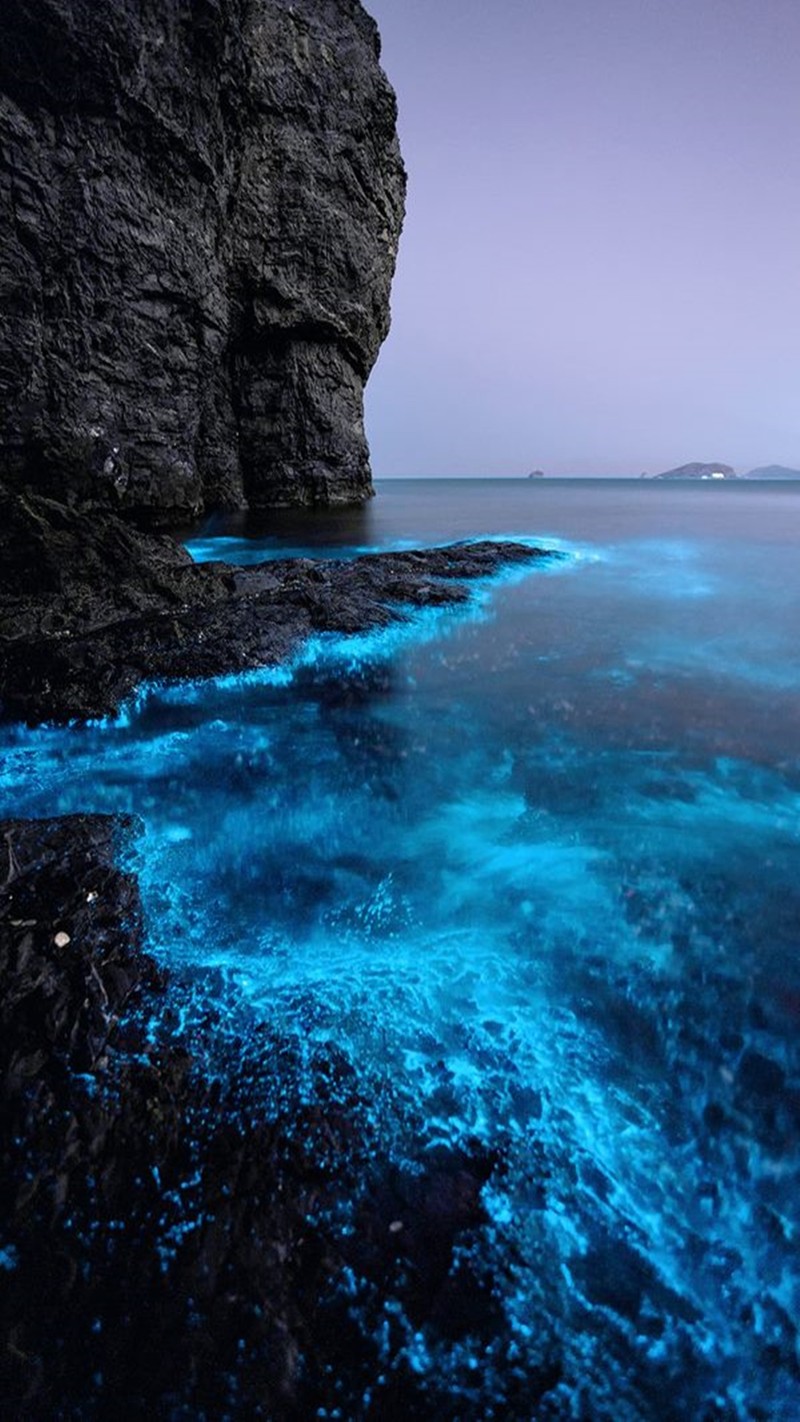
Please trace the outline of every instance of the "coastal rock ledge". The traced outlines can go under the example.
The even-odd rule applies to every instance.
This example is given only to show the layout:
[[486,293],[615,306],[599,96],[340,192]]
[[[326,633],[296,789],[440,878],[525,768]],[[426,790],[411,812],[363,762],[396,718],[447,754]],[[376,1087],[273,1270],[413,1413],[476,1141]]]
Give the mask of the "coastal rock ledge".
[[3,0],[0,28],[0,474],[9,483],[166,527],[212,507],[355,502],[371,495],[371,476],[363,420],[363,388],[389,325],[389,295],[403,213],[405,178],[397,140],[395,98],[379,64],[379,31],[356,0],[147,0]]
[[455,604],[469,600],[467,581],[493,576],[505,567],[558,559],[560,554],[525,543],[485,541],[418,550],[388,551],[346,560],[283,559],[240,568],[221,563],[196,564],[170,535],[141,532],[110,512],[98,519],[51,500],[5,489],[0,482],[0,715],[35,723],[110,716],[141,683],[204,678],[284,663],[313,635],[362,633],[405,620],[409,610]]

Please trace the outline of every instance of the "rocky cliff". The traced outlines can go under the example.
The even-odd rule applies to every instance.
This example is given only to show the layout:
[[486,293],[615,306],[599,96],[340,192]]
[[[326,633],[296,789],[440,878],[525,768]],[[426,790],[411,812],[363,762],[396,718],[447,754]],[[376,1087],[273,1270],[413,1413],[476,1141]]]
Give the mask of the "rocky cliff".
[[168,524],[215,506],[355,501],[372,492],[362,405],[363,387],[388,328],[388,302],[403,211],[404,175],[396,137],[394,96],[380,67],[378,29],[356,0],[53,0],[2,0],[0,33],[0,477],[91,506],[110,505],[146,522]]

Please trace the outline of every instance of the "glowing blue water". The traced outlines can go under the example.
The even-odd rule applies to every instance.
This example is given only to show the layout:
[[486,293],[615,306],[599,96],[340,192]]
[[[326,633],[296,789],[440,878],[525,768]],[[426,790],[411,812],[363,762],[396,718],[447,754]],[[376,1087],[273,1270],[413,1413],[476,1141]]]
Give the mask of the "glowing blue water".
[[[560,1316],[565,1363],[564,1417],[673,1416],[652,1399],[662,1381],[683,1375],[719,1402],[714,1417],[795,1419],[800,1413],[797,1340],[800,1135],[800,672],[796,651],[800,572],[795,553],[800,491],[538,484],[388,486],[367,514],[296,522],[255,552],[327,552],[504,532],[562,538],[583,557],[484,589],[471,608],[430,614],[391,634],[315,643],[290,670],[144,694],[119,723],[76,730],[3,731],[3,812],[49,814],[81,809],[134,811],[145,823],[138,859],[153,947],[171,961],[225,968],[241,991],[290,1032],[343,1044],[374,1090],[395,1102],[382,1123],[388,1149],[407,1150],[403,1102],[424,1114],[428,1141],[485,1140],[504,1160],[486,1192],[506,1281],[503,1311],[521,1354],[531,1346],[543,1305]],[[457,1370],[454,1359],[420,1335],[407,1343],[416,1368]],[[591,1379],[611,1389],[603,1405]]]

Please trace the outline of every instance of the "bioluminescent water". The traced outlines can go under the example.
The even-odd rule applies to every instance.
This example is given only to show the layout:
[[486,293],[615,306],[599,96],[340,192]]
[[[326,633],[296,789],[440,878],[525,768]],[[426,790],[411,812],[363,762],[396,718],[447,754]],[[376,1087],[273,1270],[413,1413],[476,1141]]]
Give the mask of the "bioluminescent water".
[[196,557],[341,556],[368,548],[507,534],[557,543],[571,558],[481,588],[469,607],[423,614],[384,634],[317,641],[289,669],[145,691],[116,723],[61,730],[2,729],[2,813],[48,815],[80,810],[135,812],[144,825],[136,853],[153,951],[184,973],[224,975],[227,992],[302,1041],[335,1041],[356,1065],[377,1104],[384,1147],[401,1161],[428,1147],[479,1142],[498,1154],[484,1197],[492,1220],[480,1246],[492,1255],[503,1363],[464,1340],[408,1332],[403,1346],[414,1369],[442,1376],[469,1416],[526,1416],[502,1402],[510,1359],[535,1357],[547,1329],[556,1337],[564,1375],[547,1417],[793,1419],[800,1417],[799,1284],[800,1142],[800,490],[785,486],[420,481],[385,484],[367,511],[283,518],[256,543],[251,528],[209,528],[190,542]]

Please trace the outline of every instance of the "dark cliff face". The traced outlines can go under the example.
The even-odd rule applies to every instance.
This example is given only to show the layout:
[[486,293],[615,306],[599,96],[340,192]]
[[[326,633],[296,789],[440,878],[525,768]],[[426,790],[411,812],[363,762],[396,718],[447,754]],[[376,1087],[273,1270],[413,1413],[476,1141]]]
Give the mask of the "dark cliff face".
[[388,328],[389,294],[403,212],[404,175],[396,137],[394,96],[380,68],[378,29],[356,0],[30,0],[2,0],[0,36],[0,477],[96,505],[107,504],[153,522],[168,523],[212,506],[355,501],[372,492],[362,404],[363,387]]

